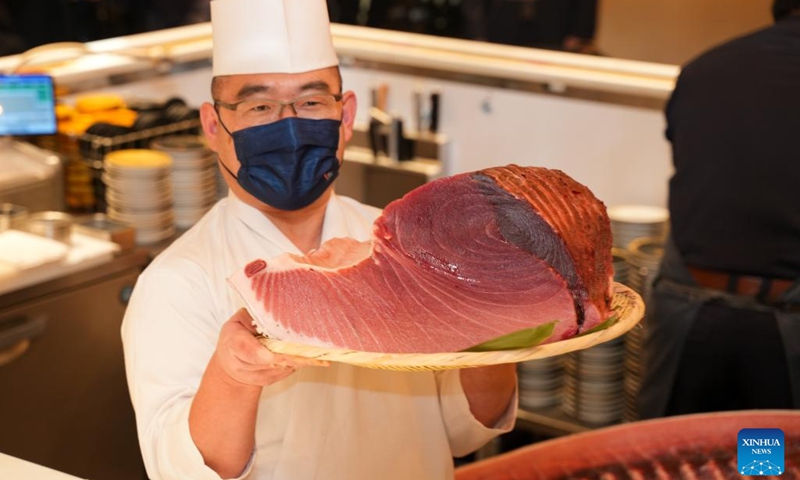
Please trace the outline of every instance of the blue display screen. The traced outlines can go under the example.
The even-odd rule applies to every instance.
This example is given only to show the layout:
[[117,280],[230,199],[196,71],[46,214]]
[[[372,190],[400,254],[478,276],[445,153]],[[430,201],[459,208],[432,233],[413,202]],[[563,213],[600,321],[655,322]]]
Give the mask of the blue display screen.
[[0,75],[0,135],[38,135],[55,134],[57,127],[55,109],[55,103],[54,88],[52,78],[46,75]]

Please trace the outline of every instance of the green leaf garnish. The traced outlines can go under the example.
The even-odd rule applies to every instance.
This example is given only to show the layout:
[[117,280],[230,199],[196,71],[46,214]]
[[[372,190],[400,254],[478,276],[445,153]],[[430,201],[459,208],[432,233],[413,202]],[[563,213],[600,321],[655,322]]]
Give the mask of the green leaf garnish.
[[595,333],[606,329],[614,325],[618,321],[619,317],[615,315],[611,317],[602,323],[589,330],[578,335],[579,336],[583,336]]
[[514,332],[488,341],[464,350],[466,352],[479,352],[492,351],[513,350],[533,347],[543,342],[553,334],[557,322],[553,322],[535,327]]

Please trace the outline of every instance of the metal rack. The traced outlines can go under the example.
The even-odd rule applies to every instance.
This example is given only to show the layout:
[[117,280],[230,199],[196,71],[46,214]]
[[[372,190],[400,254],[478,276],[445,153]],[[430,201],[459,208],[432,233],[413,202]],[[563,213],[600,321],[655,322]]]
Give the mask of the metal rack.
[[593,429],[593,427],[588,426],[567,415],[559,407],[555,407],[547,409],[528,410],[520,409],[518,410],[516,427],[520,429],[544,436],[556,437],[585,432]]
[[112,137],[101,136],[85,133],[78,137],[78,141],[85,159],[101,161],[107,153],[115,150],[131,148],[148,148],[150,143],[154,140],[168,135],[190,133],[197,134],[200,126],[200,119],[191,119],[155,127]]
[[199,134],[200,120],[195,118],[115,136],[109,137],[86,133],[74,136],[59,135],[55,144],[46,147],[61,154],[65,158],[66,168],[66,190],[65,194],[68,208],[72,211],[87,213],[104,213],[106,209],[105,196],[105,186],[102,179],[103,159],[107,153],[116,150],[135,148],[149,148],[150,143],[155,139],[170,135],[183,134]]

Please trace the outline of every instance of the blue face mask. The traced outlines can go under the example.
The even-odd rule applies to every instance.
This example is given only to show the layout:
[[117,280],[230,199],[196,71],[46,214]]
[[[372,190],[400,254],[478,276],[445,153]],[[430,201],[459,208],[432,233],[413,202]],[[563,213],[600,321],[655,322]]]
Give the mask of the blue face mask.
[[246,192],[267,205],[283,210],[296,210],[306,207],[318,199],[339,175],[339,161],[336,155],[338,149],[340,121],[327,119],[319,120],[288,117],[268,124],[246,128],[232,133],[234,148],[241,166],[236,176],[226,168]]

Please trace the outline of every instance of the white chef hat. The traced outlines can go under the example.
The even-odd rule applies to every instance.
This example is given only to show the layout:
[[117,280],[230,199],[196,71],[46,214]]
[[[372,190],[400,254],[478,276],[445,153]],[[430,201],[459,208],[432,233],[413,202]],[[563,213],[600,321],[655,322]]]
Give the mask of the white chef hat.
[[212,0],[211,5],[213,44],[213,76],[270,73],[300,73],[338,65],[338,60],[332,42],[326,0]]

